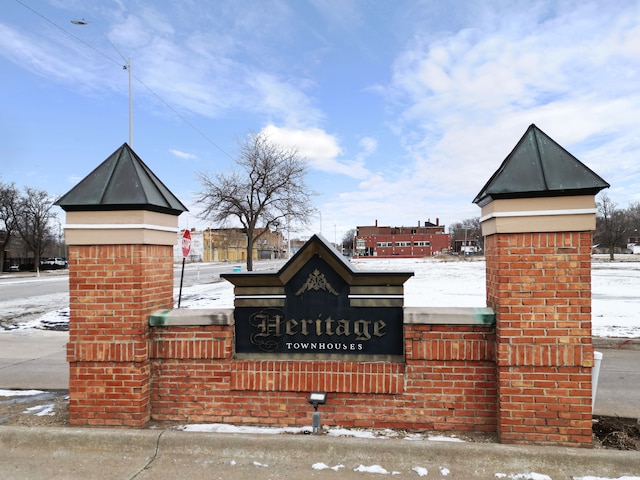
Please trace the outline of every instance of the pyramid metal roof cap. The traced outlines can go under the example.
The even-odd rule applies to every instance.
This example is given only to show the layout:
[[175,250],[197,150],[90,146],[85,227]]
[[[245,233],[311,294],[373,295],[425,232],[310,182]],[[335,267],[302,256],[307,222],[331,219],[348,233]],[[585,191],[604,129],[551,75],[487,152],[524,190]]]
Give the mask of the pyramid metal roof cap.
[[158,178],[131,148],[128,144],[124,143],[103,162],[55,203],[66,211],[100,211],[123,210],[146,210],[177,215],[188,210]]
[[610,185],[532,123],[523,136],[472,202],[482,207],[494,199],[521,198],[596,194]]

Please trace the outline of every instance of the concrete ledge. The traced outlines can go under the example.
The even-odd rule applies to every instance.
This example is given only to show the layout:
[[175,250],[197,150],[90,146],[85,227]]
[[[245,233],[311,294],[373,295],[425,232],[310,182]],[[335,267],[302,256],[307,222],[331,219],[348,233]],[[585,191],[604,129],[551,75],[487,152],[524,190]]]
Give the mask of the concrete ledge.
[[447,325],[468,325],[491,326],[495,326],[495,313],[491,308],[469,307],[404,307],[404,324],[424,324]]
[[[476,307],[404,307],[404,324],[413,324],[456,325],[468,325],[491,326],[495,325],[495,315],[492,309]],[[181,326],[234,325],[233,307],[226,309],[167,309],[156,311],[149,316],[149,324],[153,327]]]
[[233,307],[226,309],[167,309],[156,311],[149,316],[149,325],[153,327],[178,326],[195,326],[218,325],[234,325]]

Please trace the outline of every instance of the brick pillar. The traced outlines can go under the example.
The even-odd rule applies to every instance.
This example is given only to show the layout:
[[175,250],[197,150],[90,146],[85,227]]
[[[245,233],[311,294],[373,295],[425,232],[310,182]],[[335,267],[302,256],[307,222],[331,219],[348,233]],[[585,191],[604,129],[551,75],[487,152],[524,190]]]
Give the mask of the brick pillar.
[[74,425],[113,425],[141,427],[150,419],[150,384],[149,335],[148,316],[154,310],[173,307],[173,246],[177,239],[177,216],[145,211],[121,212],[67,212],[66,239],[69,250],[70,335],[67,350],[67,359],[70,365],[69,399],[70,423]]
[[483,207],[483,233],[485,237],[487,303],[496,313],[496,353],[498,393],[498,434],[502,443],[528,443],[591,447],[592,441],[591,370],[594,362],[591,334],[591,232],[595,227],[595,200],[593,196],[497,200]]

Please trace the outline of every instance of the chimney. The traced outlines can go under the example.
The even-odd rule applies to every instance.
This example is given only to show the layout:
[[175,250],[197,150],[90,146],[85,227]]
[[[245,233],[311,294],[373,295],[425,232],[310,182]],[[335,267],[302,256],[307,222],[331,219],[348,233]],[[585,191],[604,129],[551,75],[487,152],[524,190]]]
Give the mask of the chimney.
[[378,227],[378,221],[376,218],[375,223],[375,227]]
[[436,218],[436,226],[439,226],[439,218]]
[[421,223],[419,219],[418,221],[418,228],[420,228],[420,223]]

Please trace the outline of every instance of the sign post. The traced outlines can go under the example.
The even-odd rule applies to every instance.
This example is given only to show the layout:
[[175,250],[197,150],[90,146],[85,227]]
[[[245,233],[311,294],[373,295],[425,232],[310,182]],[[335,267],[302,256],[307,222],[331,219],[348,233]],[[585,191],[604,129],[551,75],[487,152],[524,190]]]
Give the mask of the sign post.
[[184,274],[185,262],[186,257],[188,257],[190,251],[191,245],[191,239],[190,230],[186,229],[183,232],[181,242],[182,253],[183,257],[181,275],[180,283],[178,304],[178,308],[180,308],[181,302],[181,298]]

